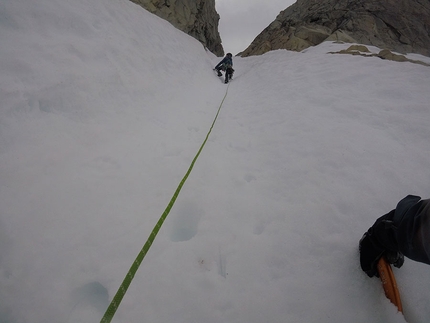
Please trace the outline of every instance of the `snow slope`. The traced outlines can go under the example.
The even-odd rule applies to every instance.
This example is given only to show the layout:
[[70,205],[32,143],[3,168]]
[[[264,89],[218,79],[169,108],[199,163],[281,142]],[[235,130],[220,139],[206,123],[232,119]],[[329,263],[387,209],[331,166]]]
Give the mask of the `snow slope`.
[[[370,58],[326,54],[348,46],[328,42],[300,53],[277,50],[258,57],[235,58],[235,78],[227,87],[211,71],[220,59],[205,51],[201,44],[127,0],[78,0],[70,2],[56,0],[5,0],[0,5],[0,198],[0,323],[98,322],[204,140],[227,88],[229,92],[207,143],[170,214],[140,268],[112,322],[256,322],[406,322],[385,297],[378,279],[369,279],[359,268],[357,245],[364,231],[381,215],[391,210],[407,193],[429,198],[430,107],[430,68],[409,63],[399,63]],[[429,316],[430,267],[406,259],[404,267],[395,270],[408,322],[426,322]],[[429,58],[411,54],[411,58],[430,62]]]

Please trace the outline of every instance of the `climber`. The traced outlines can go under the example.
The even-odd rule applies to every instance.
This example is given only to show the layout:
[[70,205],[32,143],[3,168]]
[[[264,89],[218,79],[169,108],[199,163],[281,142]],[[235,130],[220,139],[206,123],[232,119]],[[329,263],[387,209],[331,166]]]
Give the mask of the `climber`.
[[404,260],[404,256],[419,262],[430,264],[430,199],[421,200],[420,196],[408,195],[399,202],[395,209],[377,219],[375,223],[364,234],[359,243],[360,259],[360,264],[362,269],[369,277],[378,276],[377,269],[377,264],[379,259],[384,256],[388,262],[399,268],[403,265]]
[[227,53],[227,54],[223,59],[223,60],[216,65],[214,69],[215,70],[217,71],[219,77],[223,76],[222,75],[221,70],[226,72],[225,73],[225,83],[228,83],[232,78],[234,72],[233,65],[232,55],[231,53]]

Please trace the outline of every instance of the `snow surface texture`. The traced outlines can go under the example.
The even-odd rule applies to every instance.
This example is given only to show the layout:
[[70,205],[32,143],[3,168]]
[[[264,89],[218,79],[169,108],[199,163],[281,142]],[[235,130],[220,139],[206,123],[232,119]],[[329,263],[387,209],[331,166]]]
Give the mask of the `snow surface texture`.
[[[112,322],[192,323],[331,322],[406,322],[385,297],[379,279],[369,279],[359,268],[357,244],[364,231],[381,215],[391,210],[408,193],[428,198],[430,187],[430,108],[430,67],[353,56],[325,54],[350,46],[326,43],[303,52],[275,51],[259,57],[235,58],[235,76],[213,132],[170,214],[140,268]],[[0,3],[0,323],[99,322],[128,270],[169,201],[205,137],[227,88],[211,70],[221,60],[206,51],[197,41],[127,0],[41,0],[37,1],[7,0]],[[407,259],[403,268],[395,270],[408,322],[427,322],[430,315],[430,267]],[[428,61],[426,57],[412,55],[408,57]]]

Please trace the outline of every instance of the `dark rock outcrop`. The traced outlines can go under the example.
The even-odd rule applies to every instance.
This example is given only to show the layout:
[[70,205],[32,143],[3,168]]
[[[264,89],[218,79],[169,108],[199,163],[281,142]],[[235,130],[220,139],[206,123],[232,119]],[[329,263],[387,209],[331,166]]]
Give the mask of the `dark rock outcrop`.
[[198,40],[212,52],[218,56],[223,56],[224,52],[221,41],[218,29],[218,23],[220,18],[215,8],[215,0],[130,0],[156,15],[170,22],[173,26],[186,33]]
[[367,47],[363,45],[353,45],[348,48],[337,52],[328,52],[331,54],[341,54],[358,55],[364,57],[377,57],[385,60],[389,60],[397,62],[408,62],[421,65],[430,67],[430,64],[417,60],[409,59],[403,55],[396,54],[387,49],[380,50],[378,53],[371,53]]
[[298,0],[296,3],[280,13],[277,17],[252,43],[240,56],[259,55],[271,50],[284,49],[300,51],[308,47],[316,45],[324,41],[338,41],[370,45],[402,53],[415,53],[430,56],[430,0]]

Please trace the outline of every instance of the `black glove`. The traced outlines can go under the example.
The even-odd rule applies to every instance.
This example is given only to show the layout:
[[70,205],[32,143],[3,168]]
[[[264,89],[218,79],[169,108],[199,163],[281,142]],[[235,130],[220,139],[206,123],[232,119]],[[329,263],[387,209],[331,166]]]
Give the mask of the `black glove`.
[[360,264],[362,269],[369,277],[378,276],[377,265],[378,262],[381,257],[385,257],[388,262],[398,268],[402,266],[404,262],[404,255],[398,251],[395,233],[396,229],[392,221],[387,219],[387,214],[377,220],[373,226],[364,234],[359,243],[360,257]]
[[378,260],[382,257],[384,253],[384,249],[377,244],[375,244],[371,237],[371,233],[365,232],[359,243],[360,259],[360,264],[362,269],[369,277],[378,276],[377,266]]
[[404,263],[404,256],[402,253],[398,252],[386,251],[383,256],[384,256],[387,261],[388,262],[393,265],[397,268],[400,268]]

